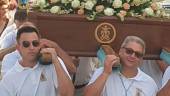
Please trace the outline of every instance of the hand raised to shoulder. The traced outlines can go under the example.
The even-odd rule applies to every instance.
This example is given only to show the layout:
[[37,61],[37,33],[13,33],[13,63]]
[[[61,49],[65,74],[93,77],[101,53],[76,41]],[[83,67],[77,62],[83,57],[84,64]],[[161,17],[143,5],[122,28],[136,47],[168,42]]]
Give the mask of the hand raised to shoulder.
[[114,55],[106,55],[106,58],[104,62],[104,73],[105,73],[109,75],[112,71],[112,67],[117,64],[120,60],[119,57],[118,57]]
[[41,39],[40,42],[40,46],[43,48],[55,48],[59,45],[55,42],[47,39]]

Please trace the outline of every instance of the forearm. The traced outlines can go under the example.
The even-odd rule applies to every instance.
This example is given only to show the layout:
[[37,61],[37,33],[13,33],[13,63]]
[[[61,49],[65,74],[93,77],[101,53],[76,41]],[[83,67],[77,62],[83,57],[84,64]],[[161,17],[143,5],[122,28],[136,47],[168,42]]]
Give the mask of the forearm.
[[170,93],[168,92],[169,90],[170,89],[162,88],[157,94],[156,96],[170,96]]
[[160,89],[160,90],[157,94],[157,96],[170,96],[170,90],[169,92],[170,88],[170,80],[168,80],[168,81],[164,87]]
[[99,76],[98,80],[97,78],[95,82],[91,84],[86,87],[84,92],[84,96],[101,96],[101,92],[102,92],[107,79],[109,75],[105,73],[103,73]]
[[159,91],[156,96],[170,96],[166,94],[166,93],[167,92]]
[[64,62],[66,67],[70,74],[74,74],[76,72],[76,68],[71,57],[72,56],[70,56],[61,48],[57,45],[56,46],[56,51],[58,55],[63,61]]
[[57,76],[57,77],[59,88],[58,87],[59,91],[60,96],[74,96],[74,88],[73,84],[68,75],[64,70],[61,65],[59,61],[57,60],[56,60],[53,62],[54,64]]

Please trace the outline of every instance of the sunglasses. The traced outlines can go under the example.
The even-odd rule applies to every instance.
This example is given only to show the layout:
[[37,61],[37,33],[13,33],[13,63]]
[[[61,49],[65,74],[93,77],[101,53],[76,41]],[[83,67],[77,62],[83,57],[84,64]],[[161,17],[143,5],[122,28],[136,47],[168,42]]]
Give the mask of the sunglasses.
[[23,47],[28,48],[31,44],[32,42],[32,46],[37,47],[41,44],[40,43],[38,40],[34,40],[30,43],[29,41],[23,41],[22,44]]
[[144,54],[140,52],[135,51],[131,48],[122,47],[125,49],[126,54],[131,55],[136,54],[134,55],[138,58],[142,58]]

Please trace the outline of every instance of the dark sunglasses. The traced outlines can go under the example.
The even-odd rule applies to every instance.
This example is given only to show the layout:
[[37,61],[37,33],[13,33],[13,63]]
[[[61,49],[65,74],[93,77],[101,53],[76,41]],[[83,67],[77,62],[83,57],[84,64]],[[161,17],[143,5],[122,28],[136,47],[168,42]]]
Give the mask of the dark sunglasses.
[[40,43],[38,40],[34,40],[30,43],[29,41],[23,41],[22,44],[23,47],[28,48],[31,44],[32,42],[32,46],[37,47],[41,44]]
[[123,47],[125,50],[125,52],[129,55],[133,55],[131,54],[135,53],[135,56],[138,58],[142,58],[144,54],[133,50],[134,49]]

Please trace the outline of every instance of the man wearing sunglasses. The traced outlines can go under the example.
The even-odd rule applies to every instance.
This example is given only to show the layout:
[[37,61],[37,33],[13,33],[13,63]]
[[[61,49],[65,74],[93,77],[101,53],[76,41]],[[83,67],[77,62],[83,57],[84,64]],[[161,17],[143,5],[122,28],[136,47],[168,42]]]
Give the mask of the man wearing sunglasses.
[[[118,57],[114,55],[107,55],[104,62],[104,68],[100,68],[96,70],[91,79],[88,85],[85,89],[85,96],[156,96],[156,93],[158,89],[156,84],[154,80],[139,69],[139,67],[142,61],[144,53],[145,53],[145,44],[143,40],[138,37],[134,36],[129,36],[125,38],[124,42],[123,42],[119,51],[119,57]],[[120,62],[121,66],[122,66],[120,70],[118,71],[112,70],[112,67],[117,63]]]
[[[14,17],[15,17],[15,21],[17,26],[17,29],[12,31],[14,31],[15,32],[11,32],[5,36],[5,38],[1,41],[4,42],[0,45],[4,48],[3,51],[0,52],[0,58],[3,58],[2,63],[1,73],[2,79],[6,73],[12,68],[14,64],[13,62],[15,62],[22,57],[20,55],[18,51],[19,50],[15,50],[16,44],[15,46],[16,42],[16,38],[17,30],[21,24],[25,25],[29,25],[34,26],[31,22],[26,22],[27,18],[26,19],[27,15],[25,10],[17,10]],[[41,39],[40,42],[42,42],[41,45],[43,44],[43,46],[47,47],[51,47],[55,48],[57,53],[58,53],[59,57],[61,57],[66,65],[67,68],[70,74],[74,74],[76,72],[76,68],[72,62],[71,58],[66,54],[62,48],[61,49],[59,45],[54,42],[50,40],[45,39]]]
[[[42,45],[40,41],[40,35],[36,27],[28,25],[24,25],[26,26],[22,26],[18,29],[17,36],[17,49],[20,53],[22,57],[22,59],[17,61],[13,68],[9,71],[1,81],[0,84],[0,94],[3,96],[73,96],[74,92],[74,87],[71,80],[68,72],[63,62],[58,56],[55,49],[53,48],[42,48]],[[46,53],[50,54],[52,62],[52,64],[47,65],[43,65],[39,63],[37,58],[39,54],[40,53]]]

